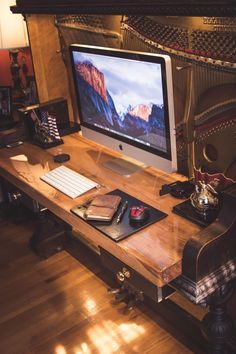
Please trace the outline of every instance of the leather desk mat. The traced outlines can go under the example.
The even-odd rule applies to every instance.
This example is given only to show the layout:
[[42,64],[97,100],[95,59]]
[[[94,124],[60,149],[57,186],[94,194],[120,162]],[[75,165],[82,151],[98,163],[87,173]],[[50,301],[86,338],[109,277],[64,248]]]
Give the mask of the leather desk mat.
[[[142,229],[162,219],[167,216],[167,214],[155,208],[154,208],[138,199],[118,189],[117,189],[107,193],[110,194],[119,195],[122,199],[118,209],[113,218],[112,222],[94,221],[87,221],[83,216],[85,208],[80,205],[78,205],[71,209],[73,213],[80,217],[95,228],[116,242],[120,241],[128,237]],[[139,222],[131,223],[129,219],[129,211],[131,207],[136,206],[142,205],[149,208],[149,216],[147,220],[143,222]],[[128,201],[128,205],[126,210],[119,224],[115,221],[120,212],[123,204],[126,201]]]

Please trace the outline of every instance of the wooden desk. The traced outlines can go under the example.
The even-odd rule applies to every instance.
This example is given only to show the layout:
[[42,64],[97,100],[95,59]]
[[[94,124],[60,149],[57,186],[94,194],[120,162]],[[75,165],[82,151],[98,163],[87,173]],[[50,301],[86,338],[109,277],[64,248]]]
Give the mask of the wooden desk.
[[[199,227],[176,215],[171,212],[172,207],[180,201],[168,195],[159,197],[160,186],[167,183],[183,178],[177,174],[169,175],[151,168],[144,169],[130,177],[123,177],[102,166],[103,162],[111,158],[111,151],[96,145],[75,134],[64,138],[64,145],[46,150],[26,142],[20,147],[8,149],[1,149],[0,154],[0,174],[17,187],[71,225],[80,232],[82,236],[88,240],[96,247],[100,246],[133,268],[153,283],[161,287],[177,277],[181,274],[181,267],[183,248],[187,240],[198,231]],[[167,213],[168,217],[128,238],[117,244],[71,213],[70,209],[95,194],[108,192],[118,188]],[[102,187],[97,191],[92,191],[83,196],[73,200],[40,180],[41,175],[58,166],[53,160],[53,155],[59,152],[70,153],[71,159],[65,165],[100,183]]]
[[[102,164],[113,156],[119,156],[109,150],[88,141],[77,133],[72,135],[64,137],[64,144],[57,147],[44,150],[27,142],[16,148],[9,149],[5,148],[0,150],[0,175],[36,201],[79,231],[80,235],[95,247],[103,249],[144,278],[158,290],[163,288],[169,283],[181,291],[193,302],[210,304],[212,312],[204,321],[205,325],[204,333],[213,342],[213,353],[224,353],[214,350],[219,347],[222,351],[225,347],[224,339],[232,332],[232,323],[221,309],[220,316],[216,310],[222,307],[222,301],[228,299],[228,295],[232,290],[232,281],[236,276],[236,244],[234,232],[236,223],[234,211],[236,196],[235,188],[229,196],[230,211],[215,224],[204,230],[172,212],[172,207],[180,201],[168,195],[159,197],[159,188],[163,185],[184,177],[177,174],[170,175],[149,167],[140,171],[129,177],[123,177],[108,169],[104,168]],[[168,217],[142,230],[120,242],[116,243],[70,212],[72,207],[85,201],[98,193],[106,193],[117,188],[167,213]],[[71,159],[65,165],[82,174],[100,183],[101,188],[73,200],[39,179],[41,175],[58,166],[53,160],[53,155],[59,153],[70,153]],[[232,212],[232,220],[227,216]],[[209,274],[211,285],[209,290]]]

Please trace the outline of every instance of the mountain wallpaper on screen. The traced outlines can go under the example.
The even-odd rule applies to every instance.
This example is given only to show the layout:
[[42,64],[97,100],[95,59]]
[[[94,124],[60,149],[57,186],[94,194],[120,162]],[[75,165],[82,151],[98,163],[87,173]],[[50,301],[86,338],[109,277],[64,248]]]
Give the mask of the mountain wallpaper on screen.
[[[97,124],[106,128],[115,130],[119,132],[151,143],[151,144],[158,145],[157,141],[153,142],[150,140],[157,140],[158,137],[163,142],[165,134],[164,115],[164,111],[163,107],[151,103],[148,105],[140,103],[133,108],[130,104],[127,108],[125,112],[118,114],[114,101],[106,87],[104,74],[95,67],[89,60],[81,62],[77,62],[76,67],[77,83],[80,94],[80,105],[82,109],[83,119],[84,121],[93,125]],[[165,149],[165,145],[161,147]]]

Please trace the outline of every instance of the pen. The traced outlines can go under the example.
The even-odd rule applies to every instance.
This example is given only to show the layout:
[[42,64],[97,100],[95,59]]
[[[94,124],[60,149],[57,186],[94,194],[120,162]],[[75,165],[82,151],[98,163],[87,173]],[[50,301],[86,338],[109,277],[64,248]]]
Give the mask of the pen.
[[127,199],[122,206],[121,210],[118,216],[117,215],[116,223],[118,224],[121,220],[126,210],[128,203]]

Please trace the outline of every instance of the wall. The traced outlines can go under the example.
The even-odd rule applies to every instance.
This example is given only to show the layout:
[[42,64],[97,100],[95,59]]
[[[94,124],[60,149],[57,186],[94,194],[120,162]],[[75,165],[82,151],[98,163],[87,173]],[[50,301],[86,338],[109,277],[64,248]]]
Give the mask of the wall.
[[[8,50],[0,50],[0,86],[12,86],[12,81],[10,68],[11,62]],[[32,61],[30,48],[22,48],[19,53],[18,56],[18,62],[20,66],[25,62],[28,68],[28,75],[33,76],[34,76],[33,64]],[[22,71],[20,68],[20,77],[21,75],[23,85],[25,86],[25,79]]]

